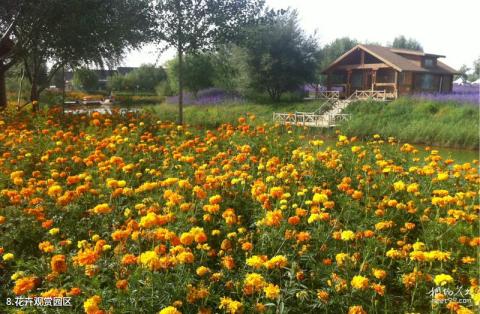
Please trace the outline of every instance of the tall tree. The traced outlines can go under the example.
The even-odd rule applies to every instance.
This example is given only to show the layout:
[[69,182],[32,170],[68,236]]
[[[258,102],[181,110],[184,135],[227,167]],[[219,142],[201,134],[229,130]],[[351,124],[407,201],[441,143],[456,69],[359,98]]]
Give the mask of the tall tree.
[[[183,67],[184,74],[183,76],[184,82],[183,86],[189,91],[193,93],[195,97],[196,97],[199,90],[213,86],[214,76],[215,78],[214,58],[213,54],[207,53],[198,53],[194,54],[186,54],[184,58],[184,69]],[[169,65],[171,67],[171,73],[175,76],[174,81],[178,82],[179,76],[179,68],[178,59],[174,59]]]
[[157,0],[157,5],[158,41],[164,43],[165,47],[173,47],[177,50],[178,64],[179,69],[178,74],[179,99],[178,104],[179,110],[178,123],[183,125],[183,102],[184,76],[184,54],[211,49],[220,44],[237,39],[243,27],[253,22],[261,12],[264,5],[264,0]]
[[458,71],[458,73],[455,77],[456,79],[461,78],[463,82],[467,81],[468,79],[470,70],[471,70],[467,65],[463,64]]
[[408,49],[411,50],[423,51],[423,48],[421,44],[416,40],[412,38],[406,38],[404,35],[400,35],[395,38],[391,46],[394,48]]
[[277,15],[271,22],[260,25],[252,29],[252,31],[247,42],[247,61],[252,88],[259,92],[267,92],[272,100],[278,101],[283,93],[290,91],[294,91],[306,83],[312,83],[315,79],[315,73],[317,62],[317,58],[318,48],[316,39],[312,36],[307,36],[299,26],[297,12],[288,10]]
[[98,88],[99,81],[99,77],[97,73],[94,71],[87,68],[81,68],[76,70],[75,71],[73,77],[72,83],[75,88],[84,91],[96,91]]
[[355,40],[348,37],[341,37],[343,38],[338,38],[326,45],[320,50],[319,57],[319,61],[317,71],[318,81],[323,84],[326,80],[325,76],[320,73],[331,64],[335,60],[340,57],[340,56],[354,47],[359,43]]
[[73,67],[83,64],[94,63],[101,66],[114,64],[119,61],[126,49],[139,47],[150,34],[153,19],[151,5],[150,0],[44,0],[40,1],[22,0],[1,0],[0,5],[0,32],[5,31],[11,26],[8,36],[14,46],[9,56],[12,63],[20,62],[24,64],[26,75],[31,85],[31,101],[37,100],[44,86],[39,86],[39,82],[42,66],[48,62],[51,66],[48,78],[49,81],[61,67],[67,64]]
[[480,77],[480,55],[475,61],[474,59],[473,65],[473,69],[472,67],[473,72],[472,73],[469,77],[470,82],[471,81],[475,81],[479,79]]

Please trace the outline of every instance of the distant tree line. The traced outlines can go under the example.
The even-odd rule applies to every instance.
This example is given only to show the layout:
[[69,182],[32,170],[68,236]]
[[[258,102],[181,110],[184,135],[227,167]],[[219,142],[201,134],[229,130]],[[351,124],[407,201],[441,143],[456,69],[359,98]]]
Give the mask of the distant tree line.
[[[254,97],[267,97],[274,101],[279,101],[287,94],[295,94],[306,84],[322,84],[325,79],[321,72],[327,65],[357,44],[356,40],[346,37],[321,46],[315,36],[307,34],[299,25],[298,15],[295,10],[273,10],[265,6],[264,0],[97,0],[45,0],[41,2],[22,0],[3,0],[0,5],[0,107],[6,104],[4,84],[6,72],[10,71],[7,84],[29,89],[29,100],[33,103],[52,80],[63,83],[61,74],[66,68],[75,69],[73,84],[77,89],[88,91],[98,89],[98,77],[88,67],[107,68],[118,64],[126,52],[149,42],[157,43],[160,49],[174,48],[177,52],[175,58],[161,67],[153,65],[145,65],[125,75],[118,74],[110,77],[106,87],[112,91],[143,92],[154,92],[164,95],[179,95],[179,123],[183,121],[183,94],[185,89],[195,95],[204,88],[216,87]],[[414,39],[399,35],[390,43],[392,47],[424,51],[422,45]],[[478,59],[472,71],[478,74]],[[19,77],[25,78],[25,84]]]

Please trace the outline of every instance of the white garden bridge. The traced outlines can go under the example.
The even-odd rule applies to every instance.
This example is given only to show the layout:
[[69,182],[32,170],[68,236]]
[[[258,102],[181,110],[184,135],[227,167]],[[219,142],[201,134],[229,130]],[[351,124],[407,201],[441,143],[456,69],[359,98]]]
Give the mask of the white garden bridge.
[[368,100],[387,101],[388,94],[384,91],[366,90],[357,90],[348,97],[341,100],[339,91],[320,91],[315,93],[314,97],[310,97],[306,99],[324,99],[325,101],[318,109],[312,112],[278,113],[277,112],[273,113],[273,121],[281,124],[324,128],[333,127],[339,124],[340,122],[350,120],[350,114],[343,114],[342,111],[351,103],[358,100]]

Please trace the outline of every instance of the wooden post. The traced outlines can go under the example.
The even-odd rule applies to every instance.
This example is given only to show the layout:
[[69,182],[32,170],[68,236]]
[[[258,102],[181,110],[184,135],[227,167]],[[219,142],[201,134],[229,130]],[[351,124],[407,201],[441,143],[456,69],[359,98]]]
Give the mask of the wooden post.
[[365,51],[361,50],[360,60],[360,64],[363,65],[365,64]]
[[348,70],[347,73],[347,81],[346,88],[347,86],[346,94],[347,98],[351,93],[351,78],[352,70]]
[[375,69],[373,69],[372,72],[372,92],[375,89],[376,79],[377,70]]
[[398,73],[400,72],[396,71],[395,72],[395,79],[394,84],[395,82],[394,89],[395,89],[394,92],[395,98],[398,98]]
[[327,90],[331,90],[331,74],[332,74],[331,72],[327,72]]

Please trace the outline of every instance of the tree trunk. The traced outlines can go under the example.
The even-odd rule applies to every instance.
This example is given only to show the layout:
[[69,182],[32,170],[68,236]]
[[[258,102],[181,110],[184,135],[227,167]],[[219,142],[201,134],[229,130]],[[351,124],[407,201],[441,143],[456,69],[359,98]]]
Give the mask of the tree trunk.
[[6,85],[5,75],[6,71],[6,70],[3,65],[3,63],[4,62],[0,61],[0,110],[6,109],[7,105]]
[[37,112],[39,108],[38,103],[38,91],[37,84],[35,76],[33,76],[33,79],[31,83],[31,92],[30,99],[32,103],[32,110],[33,112]]
[[179,47],[178,50],[179,73],[179,90],[178,105],[179,109],[178,124],[181,125],[183,124],[183,84],[184,86],[183,77],[183,51],[181,47]]

